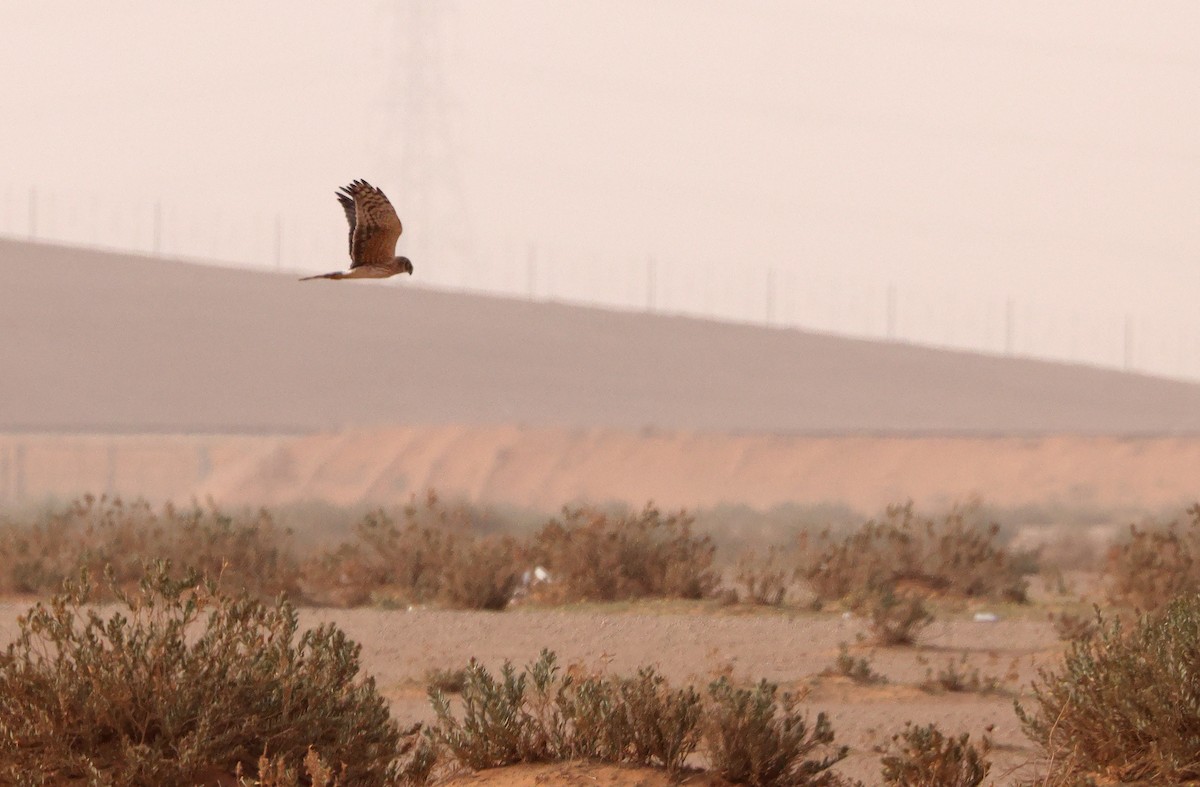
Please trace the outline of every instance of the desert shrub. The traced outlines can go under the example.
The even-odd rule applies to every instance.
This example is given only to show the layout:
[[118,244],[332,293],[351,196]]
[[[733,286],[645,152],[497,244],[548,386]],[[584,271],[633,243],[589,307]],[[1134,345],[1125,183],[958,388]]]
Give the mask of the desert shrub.
[[913,645],[919,635],[934,619],[923,598],[915,593],[897,593],[888,587],[860,594],[853,604],[854,610],[867,617],[875,641],[884,646]]
[[[0,592],[45,594],[57,591],[65,580],[86,569],[96,576],[109,572],[120,586],[132,589],[143,575],[144,566],[159,560],[172,561],[174,565],[192,567],[222,579],[222,586],[244,590],[264,600],[286,591],[292,597],[300,596],[300,568],[291,548],[291,531],[278,527],[267,511],[233,517],[214,506],[181,508],[168,504],[157,512],[142,500],[128,505],[119,499],[85,496],[60,511],[52,512],[28,527],[9,524],[0,529]],[[99,587],[95,590],[103,596],[108,587]]]
[[904,586],[935,593],[1025,601],[1027,584],[1021,569],[998,543],[999,526],[994,523],[983,525],[971,510],[955,509],[940,519],[918,516],[911,505],[889,507],[883,520],[871,520],[842,538],[827,530],[815,534],[801,534],[799,576],[809,585],[819,603],[837,601],[865,589]]
[[1100,608],[1096,607],[1096,615],[1090,616],[1080,615],[1061,610],[1057,615],[1050,613],[1049,618],[1060,640],[1067,641],[1089,638],[1094,635],[1097,629],[1097,616]]
[[964,733],[956,738],[945,736],[935,725],[915,726],[911,722],[906,724],[904,731],[894,736],[888,752],[882,759],[882,776],[884,784],[899,787],[977,787],[987,775],[991,766],[986,758],[991,743],[985,736],[980,748],[969,742],[969,733]]
[[735,581],[745,590],[744,597],[753,603],[768,606],[778,606],[782,603],[792,582],[795,571],[794,567],[786,565],[781,550],[777,547],[770,547],[764,558],[753,552],[747,552],[740,557],[736,569]]
[[21,776],[21,783],[58,783],[78,777],[102,784],[184,784],[214,772],[232,775],[240,766],[253,774],[264,752],[283,768],[298,769],[311,746],[326,762],[346,763],[343,781],[356,784],[388,784],[399,777],[399,733],[371,679],[359,677],[359,648],[332,624],[298,634],[297,612],[285,599],[268,606],[246,595],[230,596],[193,571],[176,580],[168,563],[160,562],[146,570],[136,591],[126,592],[110,573],[106,583],[118,606],[107,619],[89,605],[94,587],[86,572],[45,605],[40,603],[19,619],[19,635],[0,660],[0,782]]
[[535,561],[549,569],[555,581],[538,587],[538,597],[550,601],[604,601],[645,597],[667,597],[695,599],[711,595],[720,581],[712,566],[715,548],[709,538],[693,535],[692,520],[685,512],[664,515],[650,505],[637,514],[611,514],[595,509],[565,509],[561,518],[550,521],[536,534],[532,548]]
[[439,721],[431,734],[462,763],[477,770],[514,763],[579,758],[660,766],[675,774],[700,741],[701,697],[691,688],[672,689],[653,668],[643,668],[632,678],[562,675],[551,652],[544,650],[538,660],[519,672],[506,661],[497,679],[474,660],[468,668],[462,692],[462,720],[456,719],[443,692],[431,690],[430,695]]
[[1200,780],[1200,673],[1196,669],[1196,654],[1200,652],[1200,596],[1192,594],[1179,597],[1157,612],[1142,614],[1127,632],[1118,620],[1108,624],[1101,620],[1093,637],[1071,641],[1060,669],[1042,669],[1034,684],[1030,710],[1017,703],[1017,713],[1028,736],[1043,749],[1051,766],[1050,778],[1065,780],[1097,775],[1109,781],[1175,784]]
[[369,513],[355,526],[355,540],[327,552],[305,565],[305,586],[309,595],[327,603],[354,605],[371,601],[410,604],[437,604],[458,608],[499,610],[507,605],[517,585],[525,552],[512,537],[479,534],[474,528],[479,527],[475,509],[446,505],[432,492],[421,506],[414,502],[404,509],[404,523],[398,523],[382,510]]
[[[807,719],[796,710],[794,699],[786,692],[779,698],[776,685],[763,681],[751,689],[734,687],[725,677],[710,684],[705,733],[706,749],[713,771],[734,784],[762,785],[834,785],[839,779],[827,770],[845,757],[848,751],[846,747],[833,748],[834,732],[824,713],[818,714],[816,722],[810,729]],[[809,757],[819,751],[817,759]]]
[[1200,591],[1200,503],[1188,509],[1189,522],[1181,526],[1177,520],[1163,528],[1130,526],[1130,539],[1110,549],[1106,572],[1109,582],[1108,594],[1112,603],[1132,606],[1145,610],[1156,609],[1180,594]]
[[880,684],[888,682],[886,677],[873,671],[870,661],[867,657],[860,657],[856,659],[850,652],[846,643],[840,643],[838,654],[832,667],[825,670],[823,674],[847,677],[856,684],[865,685]]
[[423,681],[428,691],[437,691],[446,694],[456,694],[461,692],[467,683],[467,670],[463,668],[454,669],[433,667],[426,671]]
[[976,693],[987,694],[1001,692],[1004,683],[1000,677],[982,674],[977,667],[968,667],[965,653],[957,662],[953,659],[948,660],[945,666],[935,673],[931,668],[927,668],[925,681],[920,685],[923,690],[935,693],[947,692],[954,693]]
[[477,770],[518,763],[561,759],[566,746],[566,732],[555,702],[559,671],[553,654],[544,650],[540,658],[520,672],[509,662],[504,662],[498,680],[473,658],[466,669],[466,679],[461,691],[463,720],[456,718],[444,693],[436,688],[430,689],[430,699],[437,717],[437,725],[430,731],[433,739],[448,750],[459,762]]
[[477,539],[461,538],[452,544],[441,574],[437,600],[444,605],[456,608],[500,610],[507,606],[519,582],[522,550],[511,537],[489,536]]
[[628,762],[661,767],[672,773],[681,772],[686,759],[696,748],[700,740],[702,708],[700,696],[690,686],[673,690],[653,668],[643,666],[633,678],[589,676],[578,681],[566,680],[558,699],[563,718],[571,731],[569,749],[572,756],[614,762]]

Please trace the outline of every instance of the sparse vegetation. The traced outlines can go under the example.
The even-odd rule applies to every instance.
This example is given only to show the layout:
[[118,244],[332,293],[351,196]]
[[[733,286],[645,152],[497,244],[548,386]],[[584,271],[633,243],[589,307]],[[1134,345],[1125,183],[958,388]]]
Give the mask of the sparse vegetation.
[[921,688],[928,692],[973,693],[996,693],[1002,690],[1004,681],[999,677],[982,674],[977,667],[969,667],[965,653],[958,661],[951,659],[935,674],[931,668],[927,669],[925,681],[921,684]]
[[1100,608],[1096,607],[1096,615],[1086,616],[1065,611],[1061,611],[1057,614],[1050,613],[1049,618],[1060,640],[1069,641],[1089,638],[1095,634],[1098,626],[1097,617]]
[[913,645],[921,632],[934,620],[934,616],[921,596],[913,593],[898,594],[889,588],[873,590],[863,594],[854,602],[854,609],[868,618],[873,635],[878,644],[889,646]]
[[777,686],[764,680],[751,689],[735,687],[724,677],[711,684],[709,691],[710,702],[706,716],[706,749],[714,771],[730,782],[764,787],[775,785],[799,787],[840,784],[840,779],[828,770],[848,754],[847,747],[833,747],[834,732],[825,714],[818,714],[815,724],[810,728],[806,717],[797,711],[794,699],[787,692],[779,696]]
[[896,787],[977,787],[989,773],[991,765],[986,758],[991,744],[987,737],[983,738],[982,745],[978,747],[970,742],[968,732],[956,737],[945,736],[934,724],[919,726],[906,723],[904,732],[894,735],[888,753],[882,758],[882,776],[884,784]]
[[1181,594],[1200,592],[1200,504],[1188,508],[1186,525],[1175,521],[1164,527],[1130,525],[1130,540],[1114,546],[1110,551],[1107,568],[1109,583],[1109,598],[1113,603],[1135,607],[1147,611],[1156,609]]
[[1195,755],[1200,748],[1200,675],[1194,667],[1200,647],[1200,596],[1190,594],[1178,597],[1157,612],[1142,614],[1128,631],[1117,620],[1109,623],[1101,620],[1093,637],[1072,640],[1059,670],[1040,669],[1029,710],[1019,703],[1015,707],[1027,735],[1044,750],[1055,784],[1102,775],[1106,781],[1169,784],[1189,783],[1200,778],[1200,766]]
[[104,584],[118,606],[106,619],[90,605],[96,589],[86,573],[46,604],[39,604],[20,619],[20,632],[0,661],[0,783],[59,783],[79,777],[100,784],[185,784],[218,773],[233,775],[239,768],[256,778],[261,755],[269,758],[275,775],[298,771],[311,749],[326,762],[346,763],[338,777],[348,784],[385,785],[400,779],[401,736],[372,680],[359,676],[359,648],[332,625],[300,633],[295,610],[285,599],[268,606],[247,596],[227,596],[196,572],[174,572],[168,563],[157,563],[144,571],[137,590],[126,593],[112,571]]
[[603,601],[648,597],[699,599],[713,594],[720,580],[713,568],[715,548],[708,536],[698,536],[692,532],[693,519],[684,512],[663,515],[656,507],[648,506],[639,513],[612,514],[596,509],[566,509],[561,518],[550,521],[535,536],[531,549],[535,562],[549,569],[555,581],[539,586],[536,596],[543,600],[561,602],[588,600]]
[[[293,598],[302,598],[299,565],[290,546],[290,532],[277,526],[266,510],[233,518],[213,506],[182,509],[168,504],[157,512],[142,500],[128,505],[119,499],[86,496],[63,509],[47,514],[30,526],[0,525],[0,593],[49,595],[59,590],[64,582],[86,568],[94,577],[110,573],[116,587],[133,588],[142,577],[146,561],[167,560],[178,566],[186,564],[214,576],[220,575],[226,587],[236,587],[265,600],[285,591]],[[107,585],[93,589],[103,598],[111,598]]]
[[860,656],[856,659],[850,652],[847,643],[840,643],[838,655],[832,667],[826,670],[824,674],[841,676],[848,678],[856,684],[863,685],[881,684],[887,682],[886,677],[873,671],[869,658]]
[[847,749],[833,747],[833,729],[822,713],[811,729],[789,693],[778,697],[777,686],[763,681],[751,689],[737,688],[724,677],[712,683],[705,698],[690,687],[673,688],[653,668],[641,668],[633,677],[561,674],[553,653],[544,650],[540,658],[521,671],[506,662],[496,678],[475,661],[468,667],[461,720],[455,716],[445,695],[433,689],[430,694],[439,720],[430,735],[459,761],[476,769],[514,763],[576,758],[607,762],[653,765],[679,775],[691,753],[703,747],[714,771],[733,783],[756,785],[833,785],[841,782],[828,769],[845,757]]
[[461,692],[466,685],[468,677],[467,668],[461,668],[455,669],[434,667],[426,671],[423,682],[429,692],[437,691],[446,694],[456,694]]
[[783,551],[777,547],[770,547],[764,558],[753,552],[746,552],[739,558],[736,569],[736,582],[745,591],[743,597],[754,604],[768,606],[779,606],[783,601],[792,583],[795,572],[794,567],[786,565]]
[[865,590],[896,588],[922,593],[1025,601],[1027,584],[1023,570],[998,543],[999,525],[982,523],[974,509],[955,509],[940,519],[918,515],[910,505],[889,507],[882,520],[871,520],[846,536],[838,537],[828,530],[801,536],[799,576],[809,585],[818,604],[840,601]]

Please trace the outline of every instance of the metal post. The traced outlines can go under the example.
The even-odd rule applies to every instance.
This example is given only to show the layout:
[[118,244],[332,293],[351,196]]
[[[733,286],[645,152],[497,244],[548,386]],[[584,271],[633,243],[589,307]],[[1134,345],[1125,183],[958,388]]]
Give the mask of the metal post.
[[281,216],[277,214],[275,217],[275,267],[277,272],[282,270],[283,225]]
[[1124,370],[1128,372],[1133,371],[1134,358],[1133,339],[1133,321],[1131,315],[1126,314],[1124,325]]
[[646,310],[650,312],[654,312],[656,305],[656,295],[657,275],[655,259],[651,256],[647,260],[646,297]]
[[152,244],[153,255],[157,257],[161,255],[162,226],[162,208],[161,201],[156,201],[154,207],[153,239]]
[[896,340],[897,313],[897,290],[894,283],[890,283],[887,290],[886,313],[886,336],[888,340]]
[[530,244],[528,249],[527,260],[527,296],[529,300],[534,300],[535,296],[536,282],[536,274],[537,254],[536,245]]
[[1005,354],[1012,355],[1014,350],[1015,336],[1015,321],[1014,312],[1015,310],[1013,298],[1009,297],[1006,303],[1005,332]]
[[766,324],[771,325],[774,321],[774,316],[775,306],[774,302],[775,292],[775,271],[773,267],[768,267],[766,279],[766,291],[765,308]]

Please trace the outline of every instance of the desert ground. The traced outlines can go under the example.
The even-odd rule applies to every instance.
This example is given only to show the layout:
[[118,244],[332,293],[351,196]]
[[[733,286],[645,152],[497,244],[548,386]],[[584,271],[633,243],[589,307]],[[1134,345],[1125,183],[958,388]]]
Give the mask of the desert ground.
[[[804,696],[803,707],[830,714],[838,743],[849,745],[852,753],[837,770],[871,784],[879,779],[879,748],[908,721],[935,722],[948,731],[970,732],[973,740],[988,733],[994,742],[992,779],[1000,786],[1030,777],[1038,756],[1020,730],[1012,705],[1014,693],[1035,676],[1037,666],[1052,663],[1062,646],[1040,609],[1004,610],[998,622],[975,622],[972,609],[963,609],[933,623],[918,647],[876,648],[856,642],[867,630],[861,621],[835,613],[787,611],[718,611],[696,604],[657,602],[631,605],[592,605],[563,609],[516,608],[497,613],[429,610],[304,610],[301,624],[307,627],[333,621],[363,646],[363,670],[376,678],[398,721],[432,720],[424,679],[430,669],[462,666],[473,656],[490,669],[498,669],[506,658],[521,666],[534,660],[543,647],[556,651],[560,663],[628,675],[641,665],[656,665],[672,682],[706,684],[723,673],[742,683],[767,679]],[[935,672],[966,656],[965,667],[1002,681],[998,693],[937,693],[919,688],[930,668]],[[888,683],[862,687],[843,677],[820,676],[832,665],[841,643],[849,644],[854,656],[865,656]],[[503,781],[472,780],[468,783],[525,784],[569,783],[561,773],[555,778],[535,769],[505,776]],[[23,602],[0,604],[0,641],[11,640]],[[610,769],[611,784],[651,784],[645,772]],[[579,783],[596,783],[597,773],[587,770]]]
[[[673,508],[839,506],[870,515],[889,503],[911,500],[928,512],[972,498],[1014,509],[1100,512],[1106,526],[1195,502],[1200,461],[1200,385],[1112,371],[654,314],[637,314],[386,286],[298,287],[291,277],[0,240],[0,336],[0,379],[0,511],[26,511],[87,492],[183,502],[208,499],[234,508],[316,503],[350,509],[401,504],[428,488],[469,502],[546,512],[579,501]],[[865,622],[841,613],[675,602],[514,608],[499,613],[379,608],[303,610],[303,623],[335,622],[363,646],[363,670],[376,677],[401,722],[430,719],[423,679],[431,667],[531,662],[543,647],[557,651],[561,663],[625,673],[655,664],[673,681],[705,683],[724,673],[744,682],[767,678],[803,695],[806,708],[830,713],[838,740],[853,749],[839,770],[872,784],[878,777],[878,749],[909,720],[994,739],[994,783],[1015,784],[1036,758],[1012,711],[1013,697],[1062,650],[1046,610],[1081,603],[1069,593],[1024,608],[966,604],[943,610],[915,648],[875,648],[859,641]],[[662,774],[558,765],[470,777],[471,784],[659,784]],[[965,657],[967,667],[1000,681],[998,692],[938,693],[920,688],[927,675]],[[844,642],[888,681],[866,686],[826,674]],[[0,642],[9,641],[28,598],[0,603]],[[1079,543],[1070,522],[1029,521]],[[995,612],[995,622],[975,621],[975,612]]]

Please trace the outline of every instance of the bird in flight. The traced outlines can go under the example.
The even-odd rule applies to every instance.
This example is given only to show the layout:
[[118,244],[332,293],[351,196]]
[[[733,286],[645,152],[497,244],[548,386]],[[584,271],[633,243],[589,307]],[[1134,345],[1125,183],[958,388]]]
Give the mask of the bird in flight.
[[402,232],[402,225],[393,206],[381,190],[361,180],[357,180],[339,190],[336,195],[344,210],[349,224],[349,254],[352,262],[349,270],[302,278],[301,281],[323,279],[385,278],[401,273],[413,274],[413,266],[407,257],[394,256],[397,241]]

